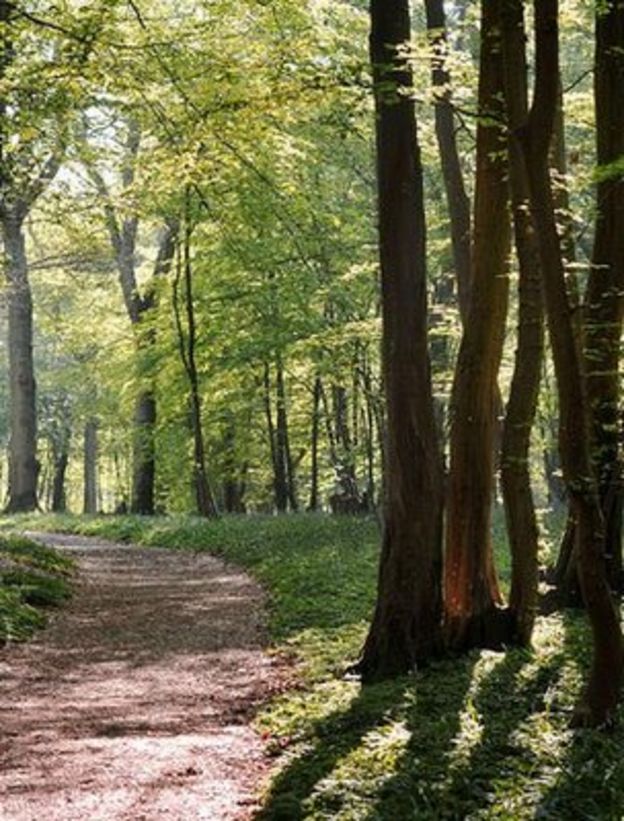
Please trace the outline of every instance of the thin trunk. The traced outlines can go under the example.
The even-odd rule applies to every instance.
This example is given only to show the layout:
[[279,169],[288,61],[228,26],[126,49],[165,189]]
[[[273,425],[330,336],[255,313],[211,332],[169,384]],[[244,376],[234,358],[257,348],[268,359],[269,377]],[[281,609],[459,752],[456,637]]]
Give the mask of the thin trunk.
[[279,513],[286,513],[288,505],[288,493],[286,469],[283,457],[283,450],[279,448],[277,435],[272,412],[272,394],[270,368],[269,364],[265,363],[263,372],[264,398],[265,412],[273,472],[273,483],[275,507]]
[[71,433],[71,429],[67,428],[67,434],[60,443],[53,448],[54,464],[52,487],[51,510],[54,512],[65,512],[67,504],[66,501],[66,487],[65,485],[66,475],[69,459],[69,449]]
[[452,101],[451,78],[447,63],[449,45],[446,30],[446,19],[443,0],[425,0],[425,5],[431,52],[432,78],[435,104],[435,128],[449,213],[454,266],[457,282],[459,309],[463,321],[467,321],[471,282],[471,225],[470,202],[465,188],[456,137],[456,127]]
[[313,394],[312,419],[311,440],[311,462],[310,485],[310,499],[308,507],[308,511],[317,511],[319,508],[319,476],[318,455],[320,416],[321,378],[317,376],[314,383]]
[[605,570],[603,521],[598,491],[590,456],[590,412],[584,378],[582,357],[579,348],[566,287],[564,263],[557,228],[549,169],[549,147],[556,115],[559,69],[558,0],[535,0],[536,64],[533,104],[526,124],[520,133],[530,187],[532,215],[538,239],[550,338],[558,387],[560,411],[559,437],[563,471],[576,524],[576,544],[582,593],[592,629],[594,644],[593,662],[588,685],[574,717],[577,724],[599,725],[613,718],[619,698],[624,666],[624,658],[619,618],[610,593]]
[[519,266],[519,306],[517,351],[504,427],[501,460],[501,479],[512,559],[512,578],[510,598],[510,610],[514,641],[525,646],[530,645],[537,606],[539,533],[531,487],[529,462],[531,435],[537,409],[544,346],[543,307],[539,253],[530,214],[529,203],[530,196],[521,147],[515,135],[518,127],[525,122],[528,112],[527,68],[523,11],[523,0],[503,0],[503,41],[505,93],[510,134],[509,145],[509,171],[516,252]]
[[97,514],[97,470],[98,448],[98,436],[97,438],[98,425],[96,419],[89,419],[85,425],[84,436],[84,495],[83,510],[85,514]]
[[276,363],[276,442],[277,456],[282,462],[285,476],[287,499],[292,511],[298,511],[298,504],[296,484],[295,467],[291,453],[286,394],[282,357],[278,355]]
[[510,243],[506,149],[503,121],[503,70],[500,37],[501,0],[493,0],[482,5],[482,22],[479,91],[480,120],[477,132],[477,162],[470,308],[461,343],[452,394],[451,440],[445,573],[445,598],[448,639],[457,650],[476,646],[499,647],[508,640],[509,621],[503,613],[493,557],[491,530],[491,512],[494,490],[495,446],[498,429],[497,410],[499,403],[497,379],[503,348],[508,297],[508,259]]
[[371,0],[371,57],[375,87],[377,164],[381,282],[383,314],[382,359],[387,408],[384,529],[375,612],[359,666],[365,682],[408,672],[417,664],[442,652],[442,599],[441,595],[443,483],[436,431],[428,350],[425,240],[426,236],[422,171],[413,100],[413,79],[411,69],[399,55],[399,47],[410,41],[410,17],[408,0]]
[[[202,423],[202,407],[196,359],[196,324],[193,299],[191,252],[190,246],[191,232],[187,214],[185,225],[182,260],[178,255],[178,263],[173,288],[173,304],[181,359],[188,379],[190,392],[189,403],[190,420],[193,439],[193,479],[198,513],[207,518],[215,518],[218,514],[218,510],[208,477],[205,446]],[[180,303],[179,287],[182,276],[184,280],[184,293],[182,297],[186,318],[186,333],[183,326]]]

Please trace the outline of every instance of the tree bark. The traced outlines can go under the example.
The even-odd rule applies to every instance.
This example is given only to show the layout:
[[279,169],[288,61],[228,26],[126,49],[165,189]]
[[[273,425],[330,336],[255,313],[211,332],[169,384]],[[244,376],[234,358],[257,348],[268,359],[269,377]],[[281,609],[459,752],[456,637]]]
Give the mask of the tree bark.
[[[197,338],[193,296],[191,254],[190,244],[191,240],[191,228],[188,221],[188,206],[184,229],[183,259],[178,258],[178,267],[174,281],[173,305],[178,335],[179,351],[189,384],[190,393],[189,402],[189,409],[193,442],[193,479],[198,513],[207,518],[214,518],[218,516],[218,510],[208,477],[206,453],[202,422],[202,403],[196,359],[196,344]],[[179,287],[182,275],[184,279],[184,293],[183,298],[186,317],[186,333],[184,330],[181,313]]]
[[22,219],[12,209],[3,214],[2,227],[6,259],[5,266],[7,282],[10,412],[9,471],[9,498],[7,510],[13,512],[34,510],[37,506],[37,480],[39,467],[36,454],[37,442],[36,391],[33,356],[33,306],[29,280]]
[[84,495],[83,510],[85,514],[97,514],[97,469],[98,447],[97,435],[98,425],[96,419],[89,419],[85,425],[84,436]]
[[310,498],[308,506],[308,510],[315,513],[319,508],[319,475],[318,456],[319,434],[320,423],[321,381],[319,376],[316,376],[314,383],[312,402],[311,439],[311,460],[310,483]]
[[536,64],[533,104],[526,123],[520,133],[530,189],[532,217],[538,239],[550,338],[557,380],[560,410],[559,438],[563,471],[576,524],[576,543],[582,594],[592,628],[594,651],[589,681],[582,700],[577,707],[575,719],[576,724],[599,725],[612,719],[619,699],[624,663],[624,657],[619,620],[607,582],[604,557],[604,533],[598,488],[590,457],[590,412],[583,370],[583,361],[574,327],[554,209],[554,202],[549,171],[549,150],[557,104],[559,67],[558,20],[558,0],[535,0]]
[[597,161],[600,177],[597,187],[597,210],[592,261],[587,286],[584,311],[588,400],[592,416],[591,456],[596,473],[602,511],[605,521],[605,552],[608,578],[612,589],[620,592],[622,588],[622,466],[620,448],[622,429],[620,413],[620,345],[624,315],[624,175],[621,168],[615,170],[612,165],[624,157],[624,7],[620,1],[611,0],[597,11],[594,82],[596,113]]
[[479,103],[480,119],[477,131],[477,160],[471,290],[469,312],[461,343],[452,391],[450,464],[445,572],[445,603],[448,640],[455,649],[465,649],[476,646],[498,648],[509,639],[509,622],[502,610],[491,541],[491,511],[494,487],[494,460],[497,431],[497,377],[502,355],[508,299],[508,259],[510,243],[506,149],[504,129],[503,74],[500,35],[501,0],[482,3]]
[[544,348],[543,305],[538,249],[530,214],[530,195],[521,146],[517,139],[517,128],[526,121],[528,109],[527,69],[523,7],[523,0],[503,0],[502,20],[505,92],[509,130],[509,171],[515,244],[519,267],[518,339],[515,364],[503,432],[501,462],[501,479],[512,560],[512,579],[509,605],[514,642],[526,646],[530,645],[537,606],[539,533],[531,487],[529,458],[532,427],[536,416]]
[[284,467],[288,503],[292,511],[296,512],[299,506],[297,496],[295,469],[291,451],[286,394],[282,358],[278,354],[276,362],[276,440],[277,456],[281,461]]
[[440,454],[438,449],[428,353],[425,239],[426,235],[422,171],[413,100],[413,73],[397,51],[410,40],[410,17],[408,0],[371,0],[371,57],[375,87],[378,202],[383,326],[382,339],[382,362],[387,408],[384,529],[379,573],[377,605],[359,666],[364,682],[408,672],[417,664],[439,654],[442,650],[441,549],[443,489]]

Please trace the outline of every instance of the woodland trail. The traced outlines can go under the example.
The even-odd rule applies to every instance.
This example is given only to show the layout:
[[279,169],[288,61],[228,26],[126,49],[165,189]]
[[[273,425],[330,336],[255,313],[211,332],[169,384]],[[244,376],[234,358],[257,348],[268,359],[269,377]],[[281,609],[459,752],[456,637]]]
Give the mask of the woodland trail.
[[205,554],[136,547],[69,535],[29,534],[74,556],[80,567],[74,598],[31,643],[0,650],[0,819],[8,821],[142,821],[165,818],[175,821],[246,819],[254,812],[254,795],[269,766],[260,737],[248,726],[255,707],[279,687],[279,665],[265,654],[264,601],[262,590],[246,575]]

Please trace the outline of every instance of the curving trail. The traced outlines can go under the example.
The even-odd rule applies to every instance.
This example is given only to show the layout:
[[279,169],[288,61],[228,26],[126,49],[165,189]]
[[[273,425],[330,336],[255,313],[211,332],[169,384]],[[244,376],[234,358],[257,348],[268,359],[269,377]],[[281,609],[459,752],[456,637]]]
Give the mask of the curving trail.
[[175,821],[238,819],[249,817],[255,808],[254,795],[269,767],[260,739],[247,724],[256,705],[281,686],[278,664],[265,654],[263,591],[246,575],[205,554],[141,548],[68,535],[30,534],[42,541],[71,553],[80,563],[79,583],[73,599],[30,644],[0,649],[0,819],[14,821],[149,821],[165,818]]

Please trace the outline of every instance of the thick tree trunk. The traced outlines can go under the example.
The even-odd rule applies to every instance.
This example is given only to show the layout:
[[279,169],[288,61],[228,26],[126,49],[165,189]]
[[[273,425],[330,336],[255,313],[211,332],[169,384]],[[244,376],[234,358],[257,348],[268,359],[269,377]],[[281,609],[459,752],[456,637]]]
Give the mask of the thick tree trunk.
[[528,109],[527,68],[523,11],[523,0],[503,0],[503,41],[505,94],[510,132],[509,147],[509,171],[516,252],[519,266],[519,297],[518,340],[514,370],[504,425],[501,460],[501,479],[512,559],[512,579],[509,608],[513,624],[513,641],[525,646],[530,645],[537,607],[539,534],[531,487],[529,462],[531,434],[537,408],[544,347],[543,304],[538,249],[530,214],[529,203],[530,195],[521,147],[516,136],[516,129],[526,121]]
[[603,522],[597,485],[590,457],[590,414],[584,380],[583,362],[574,327],[565,279],[565,271],[554,210],[554,202],[549,172],[548,152],[556,113],[559,71],[558,50],[558,0],[535,0],[536,60],[536,78],[533,105],[526,124],[520,135],[523,148],[531,195],[531,210],[539,245],[550,338],[558,387],[560,410],[560,448],[563,470],[576,526],[576,545],[582,594],[591,624],[594,643],[593,663],[587,688],[576,712],[576,723],[598,725],[613,718],[619,698],[624,666],[624,655],[618,614],[612,600],[605,571]]
[[359,666],[365,682],[408,672],[418,663],[439,654],[442,648],[441,548],[443,489],[441,464],[436,433],[427,340],[425,225],[422,172],[413,101],[413,81],[410,69],[397,54],[398,47],[410,41],[410,21],[408,0],[371,0],[371,54],[375,84],[378,197],[383,323],[382,359],[387,407],[384,528],[376,609]]
[[97,469],[98,447],[97,434],[98,426],[96,420],[91,419],[86,422],[84,433],[84,493],[83,510],[85,514],[97,514]]
[[457,650],[477,646],[499,647],[508,640],[509,623],[502,611],[491,541],[491,511],[494,487],[494,455],[498,427],[496,415],[498,401],[497,378],[503,347],[508,296],[508,259],[510,243],[506,146],[503,128],[503,84],[500,27],[501,0],[483,3],[479,90],[480,120],[477,133],[477,162],[471,292],[469,312],[462,339],[452,392],[450,465],[445,572],[445,599],[448,640]]
[[36,392],[33,357],[33,311],[23,230],[22,219],[9,211],[2,219],[7,285],[10,409],[9,480],[9,499],[7,508],[9,512],[28,511],[37,508],[37,486],[38,464],[36,454],[37,439]]

